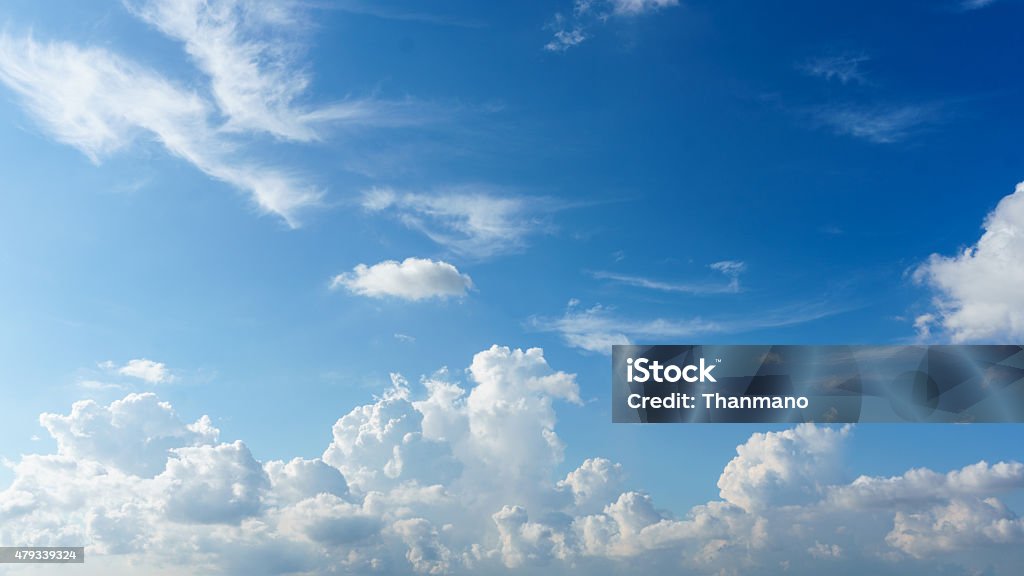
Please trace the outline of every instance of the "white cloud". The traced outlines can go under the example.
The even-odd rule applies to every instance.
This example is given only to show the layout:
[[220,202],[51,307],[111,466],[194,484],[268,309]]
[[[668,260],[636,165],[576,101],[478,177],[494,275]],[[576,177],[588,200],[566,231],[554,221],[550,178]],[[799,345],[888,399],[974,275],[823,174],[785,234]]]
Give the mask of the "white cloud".
[[1016,462],[1000,462],[992,465],[983,461],[943,474],[926,469],[913,469],[900,476],[888,478],[861,476],[850,484],[830,489],[829,500],[837,506],[853,509],[890,506],[895,503],[933,503],[955,498],[976,497],[1024,489],[1024,464]]
[[[626,15],[633,16],[653,12],[661,9],[678,5],[678,0],[610,0],[613,13],[620,15]],[[589,0],[588,3],[593,4],[593,0]]]
[[821,500],[821,490],[839,477],[838,465],[842,456],[838,448],[849,433],[850,428],[818,428],[809,424],[801,424],[795,428],[780,432],[756,433],[743,445],[737,447],[737,456],[727,464],[718,482],[718,486],[723,499],[753,513],[767,506],[802,504]]
[[1019,340],[1024,338],[1024,291],[1019,288],[1024,285],[1024,183],[1019,183],[1013,194],[1003,198],[984,222],[984,232],[977,243],[950,257],[934,254],[913,272],[915,280],[933,289],[935,293],[935,313],[919,317],[915,324],[919,332],[927,337],[930,324],[938,323],[954,342],[990,340]]
[[299,61],[303,51],[301,39],[312,32],[304,3],[294,1],[274,2],[263,0],[126,0],[126,4],[134,14],[164,34],[181,42],[195,63],[210,79],[211,91],[218,108],[229,119],[222,129],[233,132],[265,132],[283,139],[305,141],[319,139],[318,125],[332,120],[350,123],[383,121],[378,117],[382,107],[367,101],[335,104],[327,107],[305,108],[296,104],[311,83],[310,75]]
[[94,460],[114,463],[118,468],[140,476],[153,475],[162,470],[171,449],[211,443],[216,440],[219,433],[205,417],[189,425],[182,424],[168,402],[161,402],[153,393],[131,394],[106,406],[102,406],[91,400],[75,402],[69,415],[47,414],[40,415],[40,423],[57,442],[58,455],[76,460]]
[[157,73],[103,49],[85,48],[62,42],[40,43],[31,37],[17,38],[0,34],[0,80],[20,97],[26,109],[55,139],[78,149],[95,162],[122,149],[142,136],[156,140],[171,154],[188,162],[209,176],[247,192],[263,211],[276,214],[295,226],[298,211],[319,203],[322,192],[285,170],[276,169],[243,157],[238,151],[238,142],[227,137],[210,122],[214,111],[198,93],[178,87]]
[[937,554],[961,550],[973,550],[999,544],[1019,545],[1024,542],[1024,519],[1018,517],[1001,502],[994,498],[963,500],[956,499],[919,512],[896,512],[892,529],[886,536],[886,543],[916,558],[927,558]]
[[961,9],[966,10],[964,11],[974,10],[986,7],[995,3],[998,0],[961,0],[960,5]]
[[846,135],[876,143],[893,143],[906,139],[917,131],[937,120],[938,108],[933,105],[901,105],[866,107],[847,105],[822,106],[815,113],[815,118],[819,123],[832,129],[839,134]]
[[164,363],[145,359],[133,359],[128,361],[125,365],[118,367],[111,362],[104,363],[100,366],[110,369],[114,369],[117,373],[121,375],[139,379],[151,384],[171,383],[175,378],[171,372]]
[[574,0],[572,14],[557,13],[549,27],[553,32],[553,38],[544,47],[546,51],[563,52],[582,43],[590,37],[589,30],[613,19],[636,17],[655,13],[663,9],[678,6],[678,0]]
[[837,80],[842,84],[856,83],[863,84],[867,82],[867,78],[860,66],[871,60],[867,55],[859,53],[853,54],[844,54],[818,57],[810,59],[801,64],[797,67],[808,75],[822,78],[826,80]]
[[557,487],[570,490],[573,495],[576,506],[581,510],[585,510],[592,504],[596,504],[598,509],[606,503],[611,501],[621,492],[624,482],[622,466],[604,458],[591,458],[584,461],[579,467],[568,474],[565,479],[558,482]]
[[808,548],[807,552],[813,557],[820,559],[836,558],[837,559],[842,557],[842,549],[839,545],[833,544],[832,545],[824,544],[816,541],[813,547]]
[[389,260],[370,266],[359,264],[349,273],[339,274],[332,279],[331,285],[333,289],[344,288],[354,294],[376,298],[391,297],[415,301],[433,298],[463,297],[473,286],[472,280],[468,275],[460,273],[455,266],[446,262],[415,258],[408,258],[402,262]]
[[544,199],[497,195],[490,191],[468,186],[452,188],[434,194],[400,193],[388,188],[374,188],[363,193],[362,207],[369,212],[391,212],[406,225],[425,234],[433,241],[461,255],[477,258],[486,258],[505,253],[519,251],[524,247],[526,237],[542,228],[539,218],[534,216],[548,202]]
[[474,356],[465,388],[443,370],[425,379],[418,395],[399,375],[381,396],[339,418],[323,459],[258,462],[243,442],[220,443],[206,416],[188,426],[152,394],[130,396],[104,407],[89,401],[75,404],[68,415],[44,415],[41,420],[59,445],[56,454],[26,455],[10,465],[15,480],[0,495],[0,545],[58,545],[73,541],[89,547],[88,574],[185,573],[222,574],[469,574],[548,573],[615,574],[641,570],[703,574],[774,573],[783,565],[788,573],[934,574],[955,565],[958,572],[1018,573],[1024,524],[997,495],[1024,489],[1024,465],[1014,462],[976,463],[946,473],[917,468],[892,478],[863,476],[851,482],[844,481],[844,448],[852,439],[852,429],[809,426],[751,435],[723,471],[718,483],[722,498],[697,505],[678,515],[659,507],[651,495],[628,486],[621,466],[601,457],[588,458],[568,474],[559,474],[565,451],[556,429],[555,403],[580,401],[574,376],[550,368],[540,349],[516,350],[495,346]]
[[583,309],[577,304],[569,306],[562,317],[553,319],[533,318],[530,324],[536,329],[560,333],[568,345],[587,351],[610,355],[612,345],[631,343],[634,338],[669,339],[689,336],[702,333],[716,332],[721,329],[718,325],[695,318],[690,320],[676,321],[663,319],[647,320],[638,320],[622,318],[614,315],[611,309],[598,305]]
[[531,328],[542,331],[559,333],[569,346],[592,352],[611,354],[611,345],[628,344],[639,340],[654,341],[693,337],[699,335],[723,333],[740,333],[758,329],[791,325],[815,320],[839,313],[844,310],[829,307],[822,303],[807,303],[766,312],[759,316],[736,319],[704,319],[700,317],[674,319],[662,318],[646,319],[629,317],[616,313],[613,308],[597,305],[587,308],[581,308],[579,300],[571,299],[563,316],[556,318],[532,317],[527,323]]
[[724,284],[709,282],[699,283],[695,282],[691,283],[669,282],[643,277],[600,271],[593,273],[594,278],[604,279],[631,286],[667,292],[672,292],[692,294],[710,294],[737,293],[741,291],[739,277],[746,267],[745,263],[740,261],[721,261],[710,264],[709,268],[730,278],[729,282]]

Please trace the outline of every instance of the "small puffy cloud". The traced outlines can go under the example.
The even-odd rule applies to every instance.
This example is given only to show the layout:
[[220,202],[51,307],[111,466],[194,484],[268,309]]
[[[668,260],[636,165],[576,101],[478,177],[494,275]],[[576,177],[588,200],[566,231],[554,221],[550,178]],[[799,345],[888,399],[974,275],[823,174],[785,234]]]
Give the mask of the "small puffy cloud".
[[155,384],[168,383],[173,381],[174,377],[164,363],[150,360],[144,359],[131,359],[124,365],[116,368],[116,372],[121,375],[139,379],[151,384]]
[[331,285],[332,289],[343,288],[354,294],[376,298],[392,297],[405,300],[416,301],[434,298],[442,299],[465,296],[468,290],[473,289],[473,282],[468,275],[460,273],[455,266],[447,262],[416,258],[408,258],[401,262],[390,260],[369,266],[362,264],[357,265],[352,272],[337,275],[332,280]]
[[977,243],[962,250],[957,256],[933,255],[914,271],[913,279],[935,291],[934,313],[919,316],[914,325],[923,336],[930,335],[930,325],[939,325],[954,342],[1024,339],[1024,291],[1019,288],[1024,285],[1024,183],[1019,183],[1012,194],[1003,198],[985,220],[983,233]]
[[825,544],[815,541],[815,545],[807,549],[808,554],[817,559],[841,558],[842,554],[842,549],[839,545],[833,544],[831,545]]

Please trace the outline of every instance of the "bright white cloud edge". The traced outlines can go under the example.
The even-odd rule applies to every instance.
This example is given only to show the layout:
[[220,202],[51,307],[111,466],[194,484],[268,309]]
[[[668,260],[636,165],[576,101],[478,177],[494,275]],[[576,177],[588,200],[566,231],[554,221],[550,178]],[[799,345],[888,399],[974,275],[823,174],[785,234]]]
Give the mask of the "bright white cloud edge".
[[915,326],[922,338],[931,338],[933,326],[938,326],[952,342],[1007,341],[1018,342],[1024,340],[1024,273],[1024,183],[1018,183],[1013,193],[1003,198],[985,220],[983,233],[977,242],[953,256],[934,254],[914,271],[914,280],[934,290],[934,310],[920,315],[915,320]]

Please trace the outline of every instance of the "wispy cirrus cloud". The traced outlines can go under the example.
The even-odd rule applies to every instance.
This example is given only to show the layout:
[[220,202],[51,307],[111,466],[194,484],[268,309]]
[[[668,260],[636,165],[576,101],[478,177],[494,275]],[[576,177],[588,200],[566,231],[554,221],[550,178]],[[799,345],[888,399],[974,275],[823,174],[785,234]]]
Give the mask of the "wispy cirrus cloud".
[[876,105],[868,106],[845,104],[820,106],[812,112],[817,124],[830,128],[837,133],[881,144],[894,143],[905,139],[939,120],[940,105],[934,104]]
[[968,11],[980,9],[996,3],[999,0],[962,0],[958,3],[961,10]]
[[264,0],[149,0],[137,1],[127,0],[126,5],[132,13],[168,37],[180,41],[195,64],[210,79],[210,90],[218,108],[227,119],[221,129],[232,132],[263,132],[285,140],[309,141],[321,138],[319,128],[325,123],[336,122],[373,124],[390,122],[386,107],[368,100],[309,106],[299,103],[313,80],[300,59],[304,52],[303,38],[313,31],[305,4],[291,0],[272,2]]
[[386,187],[373,188],[363,193],[361,204],[366,211],[374,213],[387,213],[396,217],[407,226],[421,232],[437,243],[462,256],[473,258],[487,258],[524,249],[527,237],[544,230],[546,226],[541,215],[543,209],[554,207],[549,199],[504,194],[484,186],[459,186],[447,188],[433,193],[402,193]]
[[730,261],[717,262],[710,264],[709,268],[724,275],[730,279],[728,283],[697,282],[691,283],[663,281],[640,276],[622,274],[604,271],[592,272],[593,278],[607,280],[630,286],[666,292],[672,292],[690,294],[710,294],[737,293],[741,291],[739,276],[746,268],[746,264],[741,261]]
[[209,81],[208,91],[183,87],[158,71],[108,49],[55,41],[38,41],[31,35],[0,34],[0,81],[16,94],[27,112],[56,140],[75,147],[96,164],[146,138],[158,142],[173,156],[183,159],[210,177],[245,192],[263,212],[278,215],[293,227],[298,226],[301,212],[321,205],[325,190],[294,169],[262,160],[257,151],[268,135],[276,141],[313,141],[323,139],[325,127],[340,125],[383,127],[405,126],[421,122],[414,103],[409,101],[389,102],[369,98],[324,104],[308,104],[307,90],[312,80],[303,61],[303,39],[311,30],[306,2],[268,2],[264,0],[125,0],[127,10],[163,34],[182,43],[186,53]]
[[855,83],[864,84],[868,82],[866,74],[862,69],[862,65],[871,59],[864,53],[847,53],[838,55],[822,56],[808,59],[798,65],[798,69],[810,76],[822,78],[826,80],[836,80],[843,84]]
[[580,306],[580,300],[572,299],[560,317],[534,316],[527,320],[526,326],[536,331],[558,333],[569,346],[591,352],[610,354],[612,344],[628,344],[640,341],[651,342],[719,334],[737,334],[762,329],[789,326],[818,320],[848,311],[849,307],[835,306],[825,302],[803,303],[781,307],[758,314],[745,317],[710,316],[672,317],[643,317],[624,314],[613,307],[595,305],[588,308]]
[[40,43],[31,37],[15,38],[0,35],[0,80],[19,96],[26,109],[53,138],[78,149],[96,163],[143,137],[158,141],[172,155],[185,160],[212,178],[225,182],[249,194],[262,211],[279,215],[295,227],[299,211],[320,203],[323,192],[289,170],[271,166],[242,154],[234,140],[225,137],[212,122],[213,110],[201,96],[174,84],[155,72],[101,48],[84,48],[61,42]]
[[563,52],[580,44],[590,37],[591,30],[612,20],[640,16],[654,13],[666,8],[678,6],[678,0],[575,0],[570,13],[556,13],[548,27],[553,31],[553,38],[543,47],[546,51]]

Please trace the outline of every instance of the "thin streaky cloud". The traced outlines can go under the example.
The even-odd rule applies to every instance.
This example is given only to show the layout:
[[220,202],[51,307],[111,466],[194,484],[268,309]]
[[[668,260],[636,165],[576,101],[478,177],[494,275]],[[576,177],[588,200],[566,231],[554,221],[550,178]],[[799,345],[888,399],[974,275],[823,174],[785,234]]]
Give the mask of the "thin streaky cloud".
[[610,354],[612,344],[626,344],[642,341],[665,341],[676,339],[726,334],[739,334],[763,329],[784,327],[811,322],[846,312],[854,308],[836,306],[826,302],[802,303],[778,308],[756,316],[711,318],[696,316],[688,318],[643,318],[626,316],[609,307],[595,305],[589,308],[582,308],[578,300],[572,299],[562,316],[554,318],[534,316],[525,323],[528,328],[542,332],[552,332],[561,335],[567,345],[591,352]]
[[432,193],[401,193],[389,188],[373,188],[363,193],[361,202],[363,209],[370,213],[383,213],[392,215],[408,227],[422,233],[436,243],[459,255],[470,258],[484,259],[507,253],[518,252],[525,248],[528,236],[545,231],[545,226],[541,213],[545,209],[551,210],[555,205],[547,199],[503,193],[487,186],[470,185],[451,187]]
[[388,20],[415,22],[443,26],[448,26],[464,28],[482,28],[488,26],[484,21],[457,17],[449,15],[407,10],[400,8],[388,7],[379,2],[367,2],[356,0],[345,0],[337,3],[326,3],[317,5],[318,8],[327,9],[332,9],[350,13]]
[[262,211],[279,215],[292,227],[298,226],[297,214],[302,210],[320,203],[323,192],[289,170],[280,169],[243,156],[238,142],[222,133],[210,120],[213,112],[209,104],[196,93],[177,86],[156,72],[101,48],[80,47],[66,42],[37,42],[31,35],[18,39],[4,34],[0,39],[0,81],[16,94],[27,111],[55,139],[76,148],[96,163],[143,137],[158,141],[171,155],[185,160],[209,176],[248,193]]
[[814,120],[819,124],[829,128],[841,135],[846,135],[876,143],[887,144],[904,140],[923,128],[938,121],[939,106],[931,104],[913,104],[908,105],[873,106],[833,105],[820,107],[813,112]]
[[615,20],[638,17],[653,14],[664,9],[679,6],[679,0],[574,0],[571,13],[556,13],[547,27],[553,34],[552,39],[543,46],[545,50],[553,52],[564,52],[583,43],[591,37],[591,30]]
[[210,90],[217,106],[227,119],[220,129],[232,132],[264,132],[282,140],[313,141],[322,139],[322,126],[327,123],[380,125],[406,121],[396,103],[379,103],[370,99],[338,102],[311,107],[298,104],[310,87],[312,79],[301,59],[305,52],[303,39],[314,31],[306,5],[291,1],[272,3],[259,0],[210,0],[205,2],[164,0],[125,1],[130,12],[166,36],[180,42],[195,64],[210,79]]
[[666,292],[693,294],[714,294],[737,293],[741,291],[739,280],[739,275],[746,266],[741,262],[725,261],[712,264],[708,267],[731,278],[728,283],[686,283],[662,281],[640,276],[628,275],[604,271],[597,271],[590,274],[596,279],[608,280],[624,285]]
[[970,11],[980,9],[994,4],[999,0],[962,0],[959,4],[959,8],[964,11]]
[[866,73],[862,69],[862,65],[871,60],[866,54],[857,54],[846,54],[818,57],[809,59],[799,64],[798,69],[810,76],[831,80],[836,80],[845,85],[851,83],[863,84],[867,83]]

